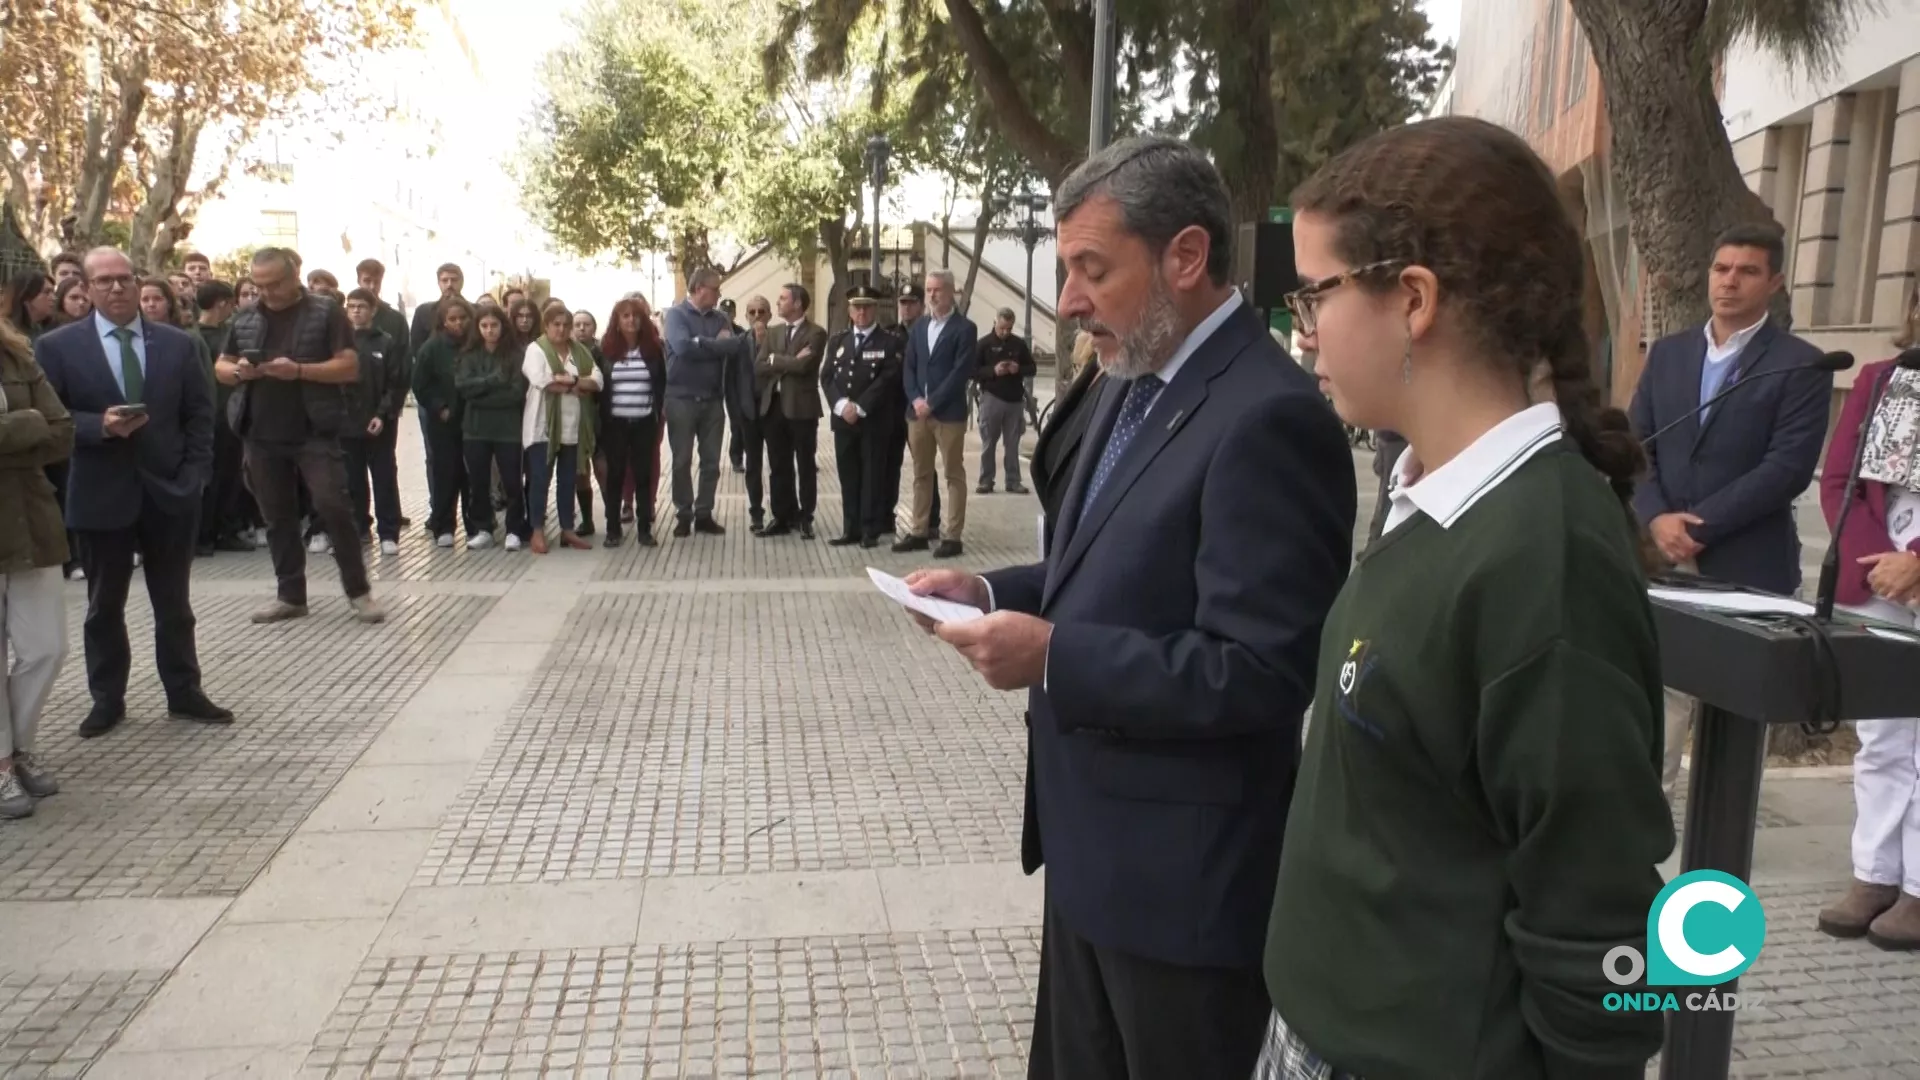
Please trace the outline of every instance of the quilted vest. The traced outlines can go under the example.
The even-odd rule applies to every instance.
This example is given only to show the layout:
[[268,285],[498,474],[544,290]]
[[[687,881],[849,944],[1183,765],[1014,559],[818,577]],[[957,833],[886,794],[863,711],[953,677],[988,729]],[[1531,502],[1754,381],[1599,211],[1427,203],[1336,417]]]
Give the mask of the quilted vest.
[[[324,362],[332,357],[328,349],[327,330],[333,301],[308,293],[302,293],[289,358],[305,363]],[[350,385],[301,382],[299,386],[307,418],[313,435],[322,438],[339,436],[348,418]],[[266,326],[265,314],[258,306],[237,311],[231,325],[230,354],[244,356],[250,350],[264,349]],[[253,383],[241,383],[228,403],[228,420],[234,431],[245,431],[243,424]]]

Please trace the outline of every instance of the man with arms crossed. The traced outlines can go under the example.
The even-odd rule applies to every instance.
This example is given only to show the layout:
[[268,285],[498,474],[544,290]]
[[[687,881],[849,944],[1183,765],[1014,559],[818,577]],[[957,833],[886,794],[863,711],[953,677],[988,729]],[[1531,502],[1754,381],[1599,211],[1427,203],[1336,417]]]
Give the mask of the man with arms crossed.
[[1176,140],[1150,138],[1119,141],[1076,169],[1057,192],[1058,249],[1067,269],[1058,309],[1094,334],[1104,377],[1045,562],[976,576],[956,570],[918,571],[910,586],[989,610],[981,619],[933,628],[997,689],[1029,691],[1029,757],[1023,864],[1047,866],[1041,970],[1029,1077],[1243,1080],[1253,1072],[1269,1011],[1260,960],[1323,620],[1348,571],[1357,495],[1343,429],[1309,376],[1272,341],[1259,315],[1229,284],[1232,228],[1228,196],[1215,169],[1198,150]]

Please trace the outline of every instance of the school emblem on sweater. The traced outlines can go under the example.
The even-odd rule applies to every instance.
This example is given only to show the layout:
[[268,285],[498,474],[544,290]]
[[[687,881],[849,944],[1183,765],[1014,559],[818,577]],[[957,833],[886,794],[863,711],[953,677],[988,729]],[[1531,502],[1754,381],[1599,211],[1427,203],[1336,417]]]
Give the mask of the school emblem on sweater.
[[1355,638],[1340,669],[1337,681],[1338,693],[1335,697],[1335,706],[1338,713],[1347,723],[1377,741],[1385,738],[1382,729],[1363,715],[1357,697],[1357,692],[1372,673],[1379,660],[1366,641]]
[[1361,658],[1367,644],[1363,640],[1355,639],[1351,646],[1347,657],[1340,670],[1338,683],[1340,691],[1343,695],[1352,694],[1358,677]]

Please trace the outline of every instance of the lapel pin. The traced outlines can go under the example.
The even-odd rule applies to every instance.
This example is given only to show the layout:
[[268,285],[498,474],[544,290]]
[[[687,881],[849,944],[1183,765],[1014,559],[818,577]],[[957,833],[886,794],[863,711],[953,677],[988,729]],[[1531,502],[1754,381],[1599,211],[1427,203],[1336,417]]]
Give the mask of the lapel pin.
[[1184,409],[1176,411],[1166,428],[1170,432],[1175,430],[1184,415]]

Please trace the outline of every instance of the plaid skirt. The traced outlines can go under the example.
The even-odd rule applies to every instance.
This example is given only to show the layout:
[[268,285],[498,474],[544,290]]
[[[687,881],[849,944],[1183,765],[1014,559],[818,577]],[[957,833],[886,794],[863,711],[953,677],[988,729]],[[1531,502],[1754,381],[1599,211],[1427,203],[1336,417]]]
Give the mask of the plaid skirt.
[[1283,1021],[1276,1011],[1271,1018],[1253,1080],[1361,1080],[1356,1075],[1339,1070],[1323,1060],[1302,1041]]

